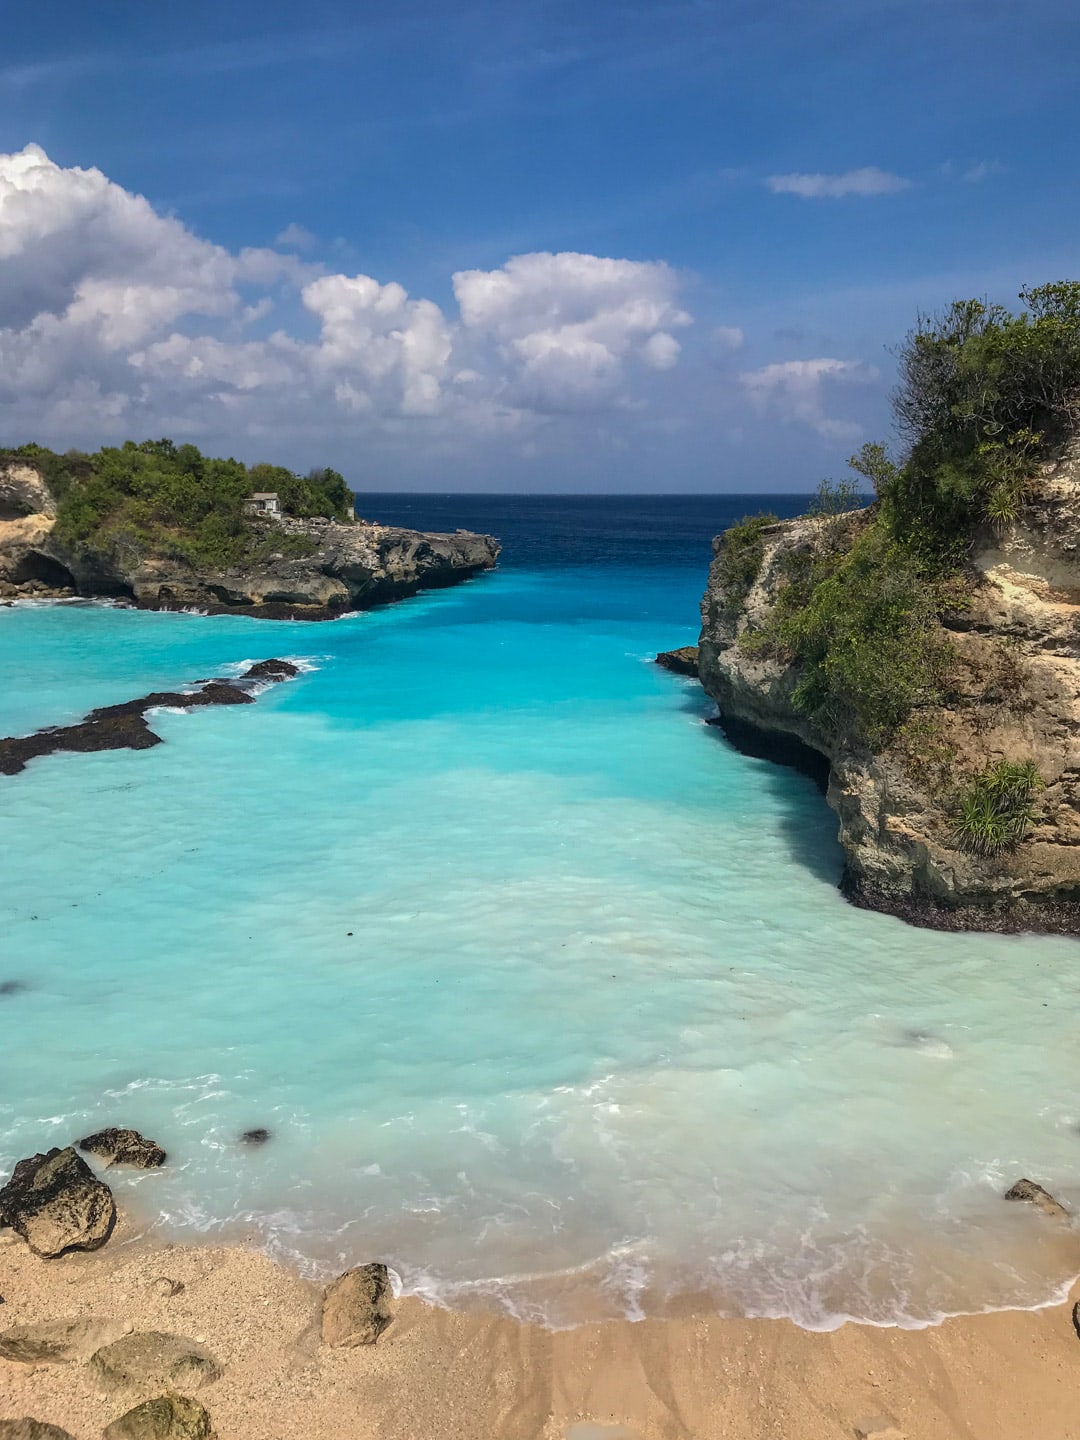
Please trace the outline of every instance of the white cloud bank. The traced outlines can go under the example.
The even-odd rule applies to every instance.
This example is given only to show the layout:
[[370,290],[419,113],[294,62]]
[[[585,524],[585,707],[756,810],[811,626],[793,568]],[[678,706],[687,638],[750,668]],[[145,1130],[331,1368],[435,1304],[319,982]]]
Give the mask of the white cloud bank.
[[[86,445],[122,434],[168,433],[235,437],[417,431],[447,437],[519,430],[555,414],[626,411],[641,404],[640,389],[680,360],[678,333],[692,322],[678,302],[679,275],[665,264],[570,253],[518,255],[496,270],[463,270],[452,277],[458,314],[365,275],[332,274],[294,254],[255,248],[235,253],[206,241],[94,169],[62,168],[34,145],[0,157],[0,416],[5,440],[63,437]],[[308,234],[296,223],[280,234],[277,244],[300,248]],[[285,317],[270,334],[268,316]]]
[[809,360],[795,360],[770,364],[758,370],[743,372],[739,377],[741,385],[759,413],[776,416],[784,422],[806,424],[828,441],[845,442],[857,440],[862,432],[860,425],[850,420],[832,417],[827,413],[833,387],[855,384],[868,384],[878,379],[877,368],[857,362],[823,357]]
[[905,178],[877,167],[866,167],[838,174],[812,173],[794,173],[769,176],[765,182],[775,194],[791,194],[804,198],[840,198],[848,196],[868,197],[899,192],[910,187],[911,182]]

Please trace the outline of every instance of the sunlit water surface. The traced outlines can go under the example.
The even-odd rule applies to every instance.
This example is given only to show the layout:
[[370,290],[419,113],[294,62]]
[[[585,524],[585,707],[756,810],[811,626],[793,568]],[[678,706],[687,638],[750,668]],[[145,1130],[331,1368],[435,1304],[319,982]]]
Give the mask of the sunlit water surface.
[[[494,1305],[555,1324],[698,1305],[828,1327],[845,1317],[916,1324],[952,1311],[1047,1302],[1080,1266],[1076,1239],[999,1195],[1023,1173],[1080,1201],[1080,968],[1072,941],[933,934],[851,908],[839,897],[835,823],[808,779],[736,753],[702,720],[711,711],[699,689],[650,665],[655,650],[693,641],[710,534],[751,504],[727,500],[567,502],[395,497],[365,507],[404,523],[490,527],[508,542],[503,568],[464,587],[320,626],[64,606],[0,609],[0,734],[73,719],[92,706],[201,678],[271,654],[302,657],[312,668],[249,706],[156,716],[165,744],[149,752],[47,757],[1,785],[0,981],[22,982],[0,1000],[0,1165],[106,1124],[134,1125],[167,1146],[171,1163],[160,1173],[109,1176],[126,1203],[180,1237],[250,1235],[316,1273],[382,1256],[409,1289],[458,1305]],[[273,1132],[265,1147],[244,1148],[237,1135],[257,1125]]]

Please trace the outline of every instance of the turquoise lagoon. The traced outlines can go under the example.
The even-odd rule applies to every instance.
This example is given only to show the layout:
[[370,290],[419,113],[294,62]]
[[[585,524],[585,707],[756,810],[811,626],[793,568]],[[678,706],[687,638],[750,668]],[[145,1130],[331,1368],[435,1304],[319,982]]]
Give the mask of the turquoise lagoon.
[[[655,650],[693,641],[711,533],[750,505],[724,500],[568,502],[386,497],[378,513],[410,523],[484,525],[508,541],[501,570],[462,587],[319,626],[54,604],[0,609],[0,734],[68,721],[92,707],[284,654],[305,661],[305,673],[247,707],[155,716],[164,744],[149,752],[46,757],[1,784],[0,979],[23,983],[0,999],[0,1165],[107,1124],[135,1125],[170,1151],[164,1172],[110,1177],[125,1205],[170,1239],[250,1237],[316,1275],[382,1256],[409,1290],[455,1306],[494,1306],[555,1325],[697,1305],[827,1327],[846,1319],[920,1324],[954,1311],[1047,1303],[1079,1268],[1071,1239],[1000,1193],[1022,1174],[1080,1201],[1080,969],[1073,941],[934,934],[848,907],[835,888],[841,866],[831,814],[807,778],[735,753],[704,720],[711,710],[698,688],[649,664]],[[273,1131],[267,1146],[248,1150],[237,1135],[259,1125]]]

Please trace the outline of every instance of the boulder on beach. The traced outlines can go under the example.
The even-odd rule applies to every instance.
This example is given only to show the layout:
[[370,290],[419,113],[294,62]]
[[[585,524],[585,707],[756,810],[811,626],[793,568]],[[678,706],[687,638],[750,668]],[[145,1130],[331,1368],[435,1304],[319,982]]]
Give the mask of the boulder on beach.
[[380,1263],[370,1263],[351,1269],[343,1274],[328,1290],[323,1303],[321,1332],[324,1343],[334,1347],[349,1347],[375,1343],[380,1333],[390,1324],[392,1317],[388,1303],[391,1293],[387,1267]]
[[168,1393],[144,1402],[121,1416],[106,1427],[103,1433],[104,1440],[213,1440],[212,1422],[208,1411],[194,1399],[175,1393]]
[[1025,1178],[1015,1183],[1006,1193],[1004,1199],[1012,1201],[1028,1201],[1045,1214],[1053,1218],[1066,1221],[1071,1219],[1070,1212],[1039,1184]]
[[86,1358],[102,1347],[120,1338],[130,1327],[116,1321],[85,1316],[14,1325],[0,1334],[0,1358],[28,1364],[69,1362]]
[[129,1334],[97,1350],[91,1357],[90,1366],[105,1387],[151,1390],[179,1385],[197,1389],[220,1378],[223,1370],[212,1355],[195,1341],[173,1334],[149,1331]]
[[104,1129],[78,1141],[78,1149],[106,1160],[107,1165],[125,1165],[143,1169],[160,1167],[166,1160],[166,1152],[155,1142],[144,1137],[137,1130],[113,1128]]
[[69,1432],[57,1426],[27,1416],[20,1419],[0,1420],[0,1440],[75,1440]]
[[656,664],[674,673],[697,679],[699,675],[698,664],[699,647],[691,645],[680,647],[672,651],[658,653],[655,658]]
[[0,1191],[0,1222],[11,1227],[26,1240],[32,1251],[43,1258],[54,1258],[72,1250],[96,1250],[107,1241],[115,1225],[116,1209],[110,1188],[96,1176],[72,1147],[59,1148],[19,1161],[10,1180]]

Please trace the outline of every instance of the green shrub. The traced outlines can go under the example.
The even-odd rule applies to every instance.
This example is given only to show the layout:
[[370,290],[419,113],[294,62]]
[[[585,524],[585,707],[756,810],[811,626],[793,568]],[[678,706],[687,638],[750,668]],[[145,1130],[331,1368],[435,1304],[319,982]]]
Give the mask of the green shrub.
[[826,479],[821,481],[807,509],[809,515],[817,517],[833,517],[858,509],[863,505],[863,499],[858,484],[845,479],[837,482]]
[[744,517],[724,533],[722,546],[717,555],[717,576],[726,607],[730,610],[736,609],[746,597],[758,576],[764,555],[763,530],[769,526],[778,523],[778,517],[770,512]]
[[1024,839],[1034,818],[1034,797],[1045,788],[1045,782],[1034,762],[1011,762],[1002,760],[994,763],[981,772],[960,795],[956,819],[957,839],[962,848],[983,856],[992,856],[1014,848]]

